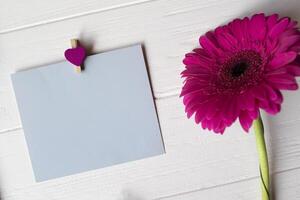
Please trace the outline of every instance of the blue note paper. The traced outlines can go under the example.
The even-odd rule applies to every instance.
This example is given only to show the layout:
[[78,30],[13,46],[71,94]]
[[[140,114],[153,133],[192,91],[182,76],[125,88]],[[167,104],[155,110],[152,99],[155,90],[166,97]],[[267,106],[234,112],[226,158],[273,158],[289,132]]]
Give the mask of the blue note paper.
[[145,64],[142,50],[140,44],[87,57],[85,61],[85,69],[81,74],[77,74],[73,66],[67,62],[62,62],[15,73],[11,77],[16,96],[36,181],[42,181],[131,161],[165,153],[164,148]]

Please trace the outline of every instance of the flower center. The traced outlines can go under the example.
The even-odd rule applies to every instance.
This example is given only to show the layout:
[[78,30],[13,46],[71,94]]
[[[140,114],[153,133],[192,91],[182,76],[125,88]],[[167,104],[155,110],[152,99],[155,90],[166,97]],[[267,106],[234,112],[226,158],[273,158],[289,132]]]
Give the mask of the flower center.
[[247,70],[249,66],[248,63],[244,62],[246,61],[241,61],[240,63],[236,63],[232,68],[230,72],[233,78],[234,77],[238,77],[242,75]]
[[228,57],[223,64],[220,65],[219,71],[217,75],[217,79],[212,84],[215,89],[215,92],[221,94],[231,94],[240,93],[251,87],[257,85],[262,79],[263,70],[264,66],[264,62],[260,54],[255,51],[251,50],[242,50],[235,53]]

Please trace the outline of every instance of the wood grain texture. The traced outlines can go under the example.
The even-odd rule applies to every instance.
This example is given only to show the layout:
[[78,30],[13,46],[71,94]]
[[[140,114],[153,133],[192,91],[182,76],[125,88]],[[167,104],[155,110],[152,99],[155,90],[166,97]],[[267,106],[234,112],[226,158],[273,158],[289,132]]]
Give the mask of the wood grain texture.
[[103,0],[99,1],[95,0],[87,0],[83,1],[77,0],[66,0],[62,1],[58,0],[52,0],[51,2],[34,0],[24,1],[12,0],[1,4],[0,13],[0,33],[5,33],[23,29],[37,26],[41,25],[65,20],[95,13],[100,12],[107,12],[114,9],[118,9],[124,7],[140,4],[146,2],[153,0]]
[[[200,190],[188,192],[187,193],[177,194],[173,196],[164,197],[158,198],[161,200],[196,200],[203,199],[216,200],[225,199],[240,199],[247,200],[260,199],[259,190],[258,184],[260,183],[258,178],[254,178],[246,181],[231,183],[233,184],[227,184],[222,186],[209,188],[204,190]],[[295,176],[295,175],[300,173],[299,168],[294,170],[290,170],[278,173],[274,173],[272,176],[273,180],[273,190],[271,193],[273,199],[291,199],[295,200],[300,198],[300,187],[298,183],[299,182]]]
[[[119,0],[107,1],[85,0],[61,1],[57,0],[47,1],[28,0],[23,2],[15,0],[10,0],[0,7],[0,175],[0,197],[5,200],[30,200],[51,199],[70,200],[77,199],[88,200],[92,199],[117,200],[146,200],[150,199],[183,200],[205,199],[248,200],[259,199],[258,166],[253,133],[244,134],[238,124],[229,129],[223,137],[204,131],[191,120],[186,119],[181,100],[178,96],[182,83],[179,74],[183,68],[181,61],[185,53],[197,46],[199,35],[216,26],[227,22],[233,18],[261,11],[274,12],[300,19],[298,12],[300,2],[296,0],[247,0],[243,1],[237,0]],[[114,166],[40,183],[35,183],[16,104],[10,81],[10,74],[18,70],[63,60],[63,51],[67,49],[71,38],[79,38],[92,54],[137,43],[143,43],[163,136],[167,152],[165,155]],[[273,187],[276,200],[296,200],[300,198],[300,187],[297,183],[300,176],[300,148],[299,125],[300,119],[299,92],[286,92],[282,112],[275,117],[263,116],[265,122],[268,147],[270,157],[271,171],[274,175]]]

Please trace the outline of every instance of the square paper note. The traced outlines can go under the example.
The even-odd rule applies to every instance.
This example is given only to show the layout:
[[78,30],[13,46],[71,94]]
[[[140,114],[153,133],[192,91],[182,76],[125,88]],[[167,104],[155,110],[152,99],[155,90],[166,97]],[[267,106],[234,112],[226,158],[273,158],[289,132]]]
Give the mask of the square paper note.
[[42,67],[19,72],[12,75],[12,80],[16,95],[25,135],[36,180],[41,181],[104,167],[157,155],[164,153],[163,145],[150,86],[144,61],[141,45],[137,45],[87,57],[85,64],[85,69],[81,74],[77,74],[73,66],[67,62],[63,62]]

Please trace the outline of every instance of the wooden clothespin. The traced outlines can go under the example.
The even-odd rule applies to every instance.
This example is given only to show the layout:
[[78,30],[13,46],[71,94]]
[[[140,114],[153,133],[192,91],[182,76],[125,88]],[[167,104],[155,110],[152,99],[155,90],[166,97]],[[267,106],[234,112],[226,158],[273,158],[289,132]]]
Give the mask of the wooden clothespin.
[[86,56],[86,53],[84,48],[79,45],[79,41],[76,39],[71,39],[71,46],[72,48],[66,50],[65,53],[65,58],[71,63],[75,66],[75,71],[79,73],[84,69],[83,66],[84,60]]
[[[76,39],[71,39],[71,46],[72,48],[76,48],[78,45],[78,40]],[[80,64],[79,66],[75,66],[75,70],[77,73],[81,73],[82,69],[82,67]]]

